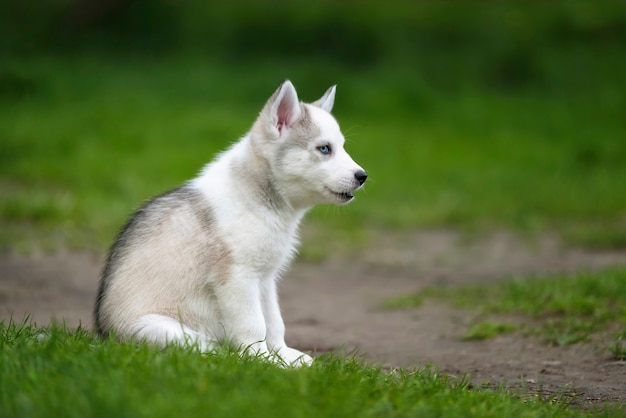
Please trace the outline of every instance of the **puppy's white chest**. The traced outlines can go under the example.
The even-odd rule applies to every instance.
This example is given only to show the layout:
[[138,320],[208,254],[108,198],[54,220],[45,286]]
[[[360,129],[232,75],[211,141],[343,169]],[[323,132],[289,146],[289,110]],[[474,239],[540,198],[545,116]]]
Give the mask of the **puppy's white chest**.
[[247,237],[248,245],[240,247],[238,253],[240,262],[245,263],[264,276],[273,274],[278,270],[283,268],[291,259],[295,253],[298,242],[295,232],[291,233],[278,233],[275,231],[266,231],[260,234],[261,230],[251,234]]

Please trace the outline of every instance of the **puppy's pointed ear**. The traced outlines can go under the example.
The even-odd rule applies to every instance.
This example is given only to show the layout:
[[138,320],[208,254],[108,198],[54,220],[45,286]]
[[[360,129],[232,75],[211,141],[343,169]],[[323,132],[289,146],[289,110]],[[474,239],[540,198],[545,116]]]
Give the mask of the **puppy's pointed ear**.
[[301,112],[299,101],[295,88],[289,80],[286,80],[278,89],[269,100],[266,108],[269,113],[269,118],[273,126],[277,128],[280,135],[285,128],[290,128],[300,116]]
[[336,85],[330,87],[320,99],[312,103],[312,105],[316,106],[323,109],[330,113],[333,107],[335,97]]

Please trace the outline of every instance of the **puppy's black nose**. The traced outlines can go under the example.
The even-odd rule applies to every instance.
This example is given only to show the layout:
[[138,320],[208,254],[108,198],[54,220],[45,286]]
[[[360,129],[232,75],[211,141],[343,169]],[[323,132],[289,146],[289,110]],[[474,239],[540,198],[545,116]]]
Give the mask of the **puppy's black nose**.
[[356,179],[359,183],[361,186],[365,182],[368,176],[366,172],[362,170],[360,170],[355,173],[355,177]]

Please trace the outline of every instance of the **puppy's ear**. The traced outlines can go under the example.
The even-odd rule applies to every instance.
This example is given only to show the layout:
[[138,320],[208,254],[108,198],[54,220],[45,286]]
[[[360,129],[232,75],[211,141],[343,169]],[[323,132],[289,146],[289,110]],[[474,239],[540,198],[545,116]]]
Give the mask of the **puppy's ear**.
[[316,106],[323,109],[330,113],[332,110],[334,104],[336,85],[330,87],[320,99],[312,103],[312,105]]
[[278,131],[280,135],[285,128],[291,127],[301,114],[301,110],[298,97],[294,85],[287,79],[278,89],[269,100],[266,106],[266,111],[269,112],[269,120]]

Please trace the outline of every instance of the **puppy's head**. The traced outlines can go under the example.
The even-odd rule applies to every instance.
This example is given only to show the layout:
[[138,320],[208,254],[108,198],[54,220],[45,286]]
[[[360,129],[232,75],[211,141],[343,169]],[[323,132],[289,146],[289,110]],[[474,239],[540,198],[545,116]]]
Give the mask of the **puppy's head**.
[[368,175],[349,155],[344,148],[345,139],[335,119],[330,113],[334,103],[336,87],[331,86],[320,99],[310,104],[300,103],[294,85],[289,81],[285,81],[267,102],[252,130],[251,137],[255,149],[268,163],[274,182],[282,196],[295,207],[309,207],[320,203],[347,204],[354,198],[353,191],[361,188]]

